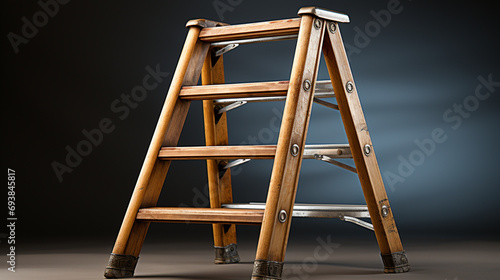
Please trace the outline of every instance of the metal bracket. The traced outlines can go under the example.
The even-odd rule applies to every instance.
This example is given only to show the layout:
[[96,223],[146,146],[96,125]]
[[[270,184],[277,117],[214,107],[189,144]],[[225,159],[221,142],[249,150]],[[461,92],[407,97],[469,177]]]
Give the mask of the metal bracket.
[[231,161],[222,168],[224,169],[228,169],[245,163],[250,161],[252,159],[239,159]]
[[330,163],[339,167],[343,168],[352,172],[357,173],[357,172],[356,168],[343,163],[338,161],[334,160],[328,156],[324,155],[315,154],[314,157],[315,159]]
[[222,48],[216,50],[215,52],[215,56],[217,57],[222,55],[238,47],[239,45],[240,44],[236,44],[232,43],[234,44],[229,44]]
[[319,104],[332,109],[339,110],[339,108],[337,104],[334,104],[320,99],[316,97],[314,97],[313,101]]
[[[291,215],[295,218],[330,218],[335,219],[344,216],[359,218],[370,218],[367,206],[365,205],[356,205],[334,204],[309,204],[295,203]],[[222,204],[222,208],[241,209],[246,209],[265,210],[266,204],[267,203],[252,202],[248,203],[240,203]]]
[[[368,211],[368,207],[365,205],[323,204],[307,204],[295,203],[293,209],[290,215],[295,218],[331,218],[335,219],[338,218],[343,221],[352,223],[370,230],[374,230],[373,225],[360,219],[361,218],[371,218]],[[221,208],[238,209],[248,209],[265,210],[266,203],[260,203],[252,202],[248,204],[242,203],[221,204]],[[284,209],[279,212],[278,218],[281,223],[285,222],[288,215]]]
[[339,219],[346,222],[350,222],[365,228],[370,230],[374,231],[374,229],[373,225],[369,223],[364,221],[357,218],[348,216],[341,215],[340,214]]
[[235,109],[246,104],[248,102],[246,101],[237,101],[222,107],[217,110],[217,114],[224,114],[222,113],[227,112],[233,109]]
[[229,44],[221,48],[214,48],[211,50],[211,54],[212,68],[217,63],[219,59],[223,54],[228,52],[234,49],[240,45],[238,44]]
[[245,44],[256,43],[267,42],[276,41],[289,40],[298,38],[298,37],[297,33],[292,35],[272,36],[268,37],[263,37],[247,39],[241,39],[237,40],[225,41],[215,42],[211,43],[211,46],[216,47],[222,46],[226,46],[232,44]]

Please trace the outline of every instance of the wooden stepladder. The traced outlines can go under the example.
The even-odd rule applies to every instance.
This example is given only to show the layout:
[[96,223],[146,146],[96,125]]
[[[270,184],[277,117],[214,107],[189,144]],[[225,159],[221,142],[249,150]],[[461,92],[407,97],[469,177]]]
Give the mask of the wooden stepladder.
[[[398,233],[377,162],[343,44],[338,24],[350,21],[345,14],[307,6],[299,11],[300,18],[238,25],[228,25],[207,20],[193,20],[188,22],[189,31],[159,120],[105,272],[107,278],[132,277],[150,222],[188,222],[213,224],[215,263],[234,263],[239,261],[236,242],[235,224],[261,225],[261,231],[252,275],[252,279],[281,279],[284,259],[292,217],[337,217],[374,230],[380,249],[385,272],[409,272],[409,264]],[[272,82],[225,84],[222,54],[234,48],[239,44],[298,38],[290,80],[286,82]],[[329,162],[357,173],[365,196],[367,206],[339,205],[304,205],[294,204],[302,159],[313,158]],[[243,146],[228,146],[226,111],[247,102],[258,101],[271,101],[277,99],[286,100],[277,145]],[[171,160],[207,160],[210,208],[156,207]],[[233,204],[230,169],[242,159],[274,159],[274,163],[266,203],[258,204]],[[306,145],[306,137],[313,101],[339,110],[350,145]],[[190,147],[176,147],[192,100],[203,100],[206,146]],[[316,81],[321,52],[324,56],[331,81]],[[332,158],[353,157],[355,169]],[[326,102],[320,97],[336,97],[337,104]],[[371,218],[371,225],[357,218]],[[332,88],[334,94],[324,94],[324,90]],[[201,75],[202,85],[196,86]]]

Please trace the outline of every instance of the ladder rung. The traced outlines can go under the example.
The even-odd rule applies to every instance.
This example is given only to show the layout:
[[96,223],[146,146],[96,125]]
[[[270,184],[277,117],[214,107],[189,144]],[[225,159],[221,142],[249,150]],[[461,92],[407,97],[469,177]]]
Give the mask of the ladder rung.
[[230,98],[253,97],[284,96],[286,96],[289,85],[289,81],[279,81],[277,82],[265,82],[249,83],[227,84],[208,85],[200,86],[186,86],[182,87],[179,96],[181,99],[194,100],[202,100],[215,99]]
[[[246,102],[261,102],[278,101],[282,101],[286,100],[286,95],[279,96],[257,97],[235,98],[214,99],[214,104],[219,104],[239,102],[243,101]],[[335,97],[333,90],[332,84],[330,80],[317,80],[315,87],[315,92],[314,94],[315,98],[330,98]]]
[[194,208],[172,207],[153,207],[149,208],[144,208],[140,209],[136,217],[137,220],[140,220],[154,222],[179,222],[202,223],[241,224],[261,224],[264,213],[264,210],[260,209],[237,209],[215,208]]
[[[183,147],[162,147],[159,153],[158,157],[163,160],[191,160],[214,159],[270,159],[274,158],[276,151],[276,145],[260,145],[250,146],[205,146]],[[314,159],[316,154],[326,156],[333,158],[353,158],[348,144],[326,144],[324,145],[306,145],[303,155],[303,159]]]
[[[216,101],[222,104],[224,99],[232,99],[244,100],[250,102],[285,100],[289,85],[289,81],[274,81],[272,82],[236,83],[234,84],[223,84],[196,86],[183,86],[179,95],[181,99],[195,100],[221,99]],[[316,81],[315,92],[315,97],[323,98],[334,97],[333,88],[330,80],[323,80],[319,81]]]
[[262,37],[278,36],[296,34],[298,33],[300,25],[300,18],[296,18],[292,19],[280,20],[273,21],[244,24],[224,26],[208,28],[203,28],[198,36],[202,41],[213,42],[230,40],[241,39],[248,39]]
[[254,159],[270,159],[274,158],[276,151],[276,145],[263,145],[261,146],[207,146],[185,147],[162,147],[158,156],[160,159],[171,160],[188,160],[211,159],[239,159],[243,158]]

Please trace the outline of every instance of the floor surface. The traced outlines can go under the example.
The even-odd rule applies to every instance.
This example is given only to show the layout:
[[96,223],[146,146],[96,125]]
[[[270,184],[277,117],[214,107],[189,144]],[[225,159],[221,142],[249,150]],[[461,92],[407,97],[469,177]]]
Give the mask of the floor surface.
[[[411,266],[410,273],[392,274],[384,274],[377,245],[372,242],[360,242],[352,239],[342,238],[335,239],[330,236],[319,236],[315,239],[310,239],[306,242],[290,244],[287,253],[283,279],[295,280],[358,279],[377,279],[406,280],[437,279],[441,280],[488,279],[500,279],[500,242],[492,241],[437,241],[429,242],[422,240],[405,240],[405,246]],[[208,244],[188,242],[170,243],[152,242],[144,246],[135,274],[137,279],[199,280],[232,279],[250,279],[255,249],[255,243],[239,243],[241,263],[229,265],[213,265],[213,251]],[[0,273],[0,279],[52,279],[103,279],[103,271],[109,255],[110,245],[90,245],[70,243],[63,243],[51,246],[41,244],[32,246],[16,255],[16,273],[9,272],[4,264]]]

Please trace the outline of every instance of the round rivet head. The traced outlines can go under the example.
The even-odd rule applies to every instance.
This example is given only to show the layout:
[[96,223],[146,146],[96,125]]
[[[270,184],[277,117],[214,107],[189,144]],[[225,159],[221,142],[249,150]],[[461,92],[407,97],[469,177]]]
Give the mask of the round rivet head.
[[335,33],[337,29],[337,24],[336,26],[335,22],[330,22],[328,26],[329,32],[333,34]]
[[365,155],[368,156],[371,154],[372,149],[371,145],[367,144],[366,144],[363,149]]
[[384,216],[384,218],[388,216],[389,212],[389,210],[387,206],[385,205],[384,204],[381,208],[381,213],[383,218]]
[[348,93],[352,93],[354,89],[354,86],[352,82],[350,81],[349,80],[346,84],[346,89]]
[[317,18],[316,18],[314,22],[314,25],[315,29],[319,29],[321,26],[321,20]]
[[311,82],[309,80],[305,80],[303,83],[303,86],[304,90],[309,91],[311,88]]
[[285,210],[281,210],[279,213],[279,214],[278,218],[281,223],[284,223],[286,221],[287,217],[287,212]]
[[294,156],[294,157],[298,155],[300,149],[299,148],[298,144],[293,144],[290,151],[292,156]]

